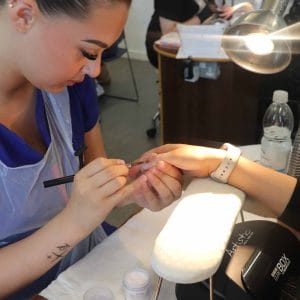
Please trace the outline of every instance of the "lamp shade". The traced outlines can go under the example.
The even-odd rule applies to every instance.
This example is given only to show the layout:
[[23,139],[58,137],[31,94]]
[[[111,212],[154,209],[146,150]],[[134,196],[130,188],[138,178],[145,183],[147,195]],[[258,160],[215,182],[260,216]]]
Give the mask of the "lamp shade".
[[246,69],[257,73],[270,74],[280,72],[288,66],[291,60],[291,52],[288,40],[277,36],[274,33],[287,25],[281,16],[277,15],[271,10],[262,10],[256,10],[241,16],[230,26],[225,31],[222,40],[222,46],[227,55],[231,58],[233,62]]

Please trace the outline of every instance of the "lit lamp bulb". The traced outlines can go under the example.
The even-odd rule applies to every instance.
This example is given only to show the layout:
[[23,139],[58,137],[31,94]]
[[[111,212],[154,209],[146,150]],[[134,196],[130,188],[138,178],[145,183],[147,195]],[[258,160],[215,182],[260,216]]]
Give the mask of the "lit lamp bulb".
[[262,33],[254,33],[248,35],[244,37],[244,41],[247,48],[253,53],[257,55],[267,55],[271,53],[274,49],[274,44],[269,35]]
[[284,70],[289,64],[291,60],[291,47],[287,31],[284,38],[274,38],[274,34],[286,27],[286,24],[282,16],[288,4],[289,0],[264,0],[262,5],[259,10],[252,11],[241,16],[232,24],[225,29],[222,41],[222,47],[230,59],[235,63],[245,69],[254,72],[262,74],[273,74]]

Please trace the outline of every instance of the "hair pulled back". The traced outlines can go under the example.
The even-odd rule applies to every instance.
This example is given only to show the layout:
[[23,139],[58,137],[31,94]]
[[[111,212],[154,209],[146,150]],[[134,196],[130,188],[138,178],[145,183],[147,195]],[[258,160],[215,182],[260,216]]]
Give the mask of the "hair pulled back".
[[[93,6],[102,5],[104,6],[116,3],[123,3],[130,6],[132,0],[35,0],[41,12],[47,15],[56,15],[63,14],[74,17],[78,17],[78,18],[87,16],[90,10]],[[0,5],[4,5],[8,0],[0,0]]]

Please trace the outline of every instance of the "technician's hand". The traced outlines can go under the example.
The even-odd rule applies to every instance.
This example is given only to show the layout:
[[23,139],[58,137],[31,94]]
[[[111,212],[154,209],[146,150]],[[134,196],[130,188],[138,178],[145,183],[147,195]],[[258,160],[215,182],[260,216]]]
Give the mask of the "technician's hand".
[[182,144],[167,144],[162,146],[155,148],[145,153],[141,159],[148,160],[153,163],[155,163],[158,161],[164,161],[184,171],[192,176],[203,177],[207,177],[211,172],[215,170],[221,161],[223,160],[226,153],[225,150],[218,149],[199,146],[188,145]]
[[75,220],[82,226],[82,230],[91,231],[99,224],[103,221],[110,212],[122,199],[120,191],[122,187],[124,187],[127,181],[128,169],[123,160],[100,158],[98,158],[93,161],[77,172],[75,176],[70,200],[66,208],[71,212]]
[[175,167],[165,162],[161,161],[156,163],[145,164],[134,167],[130,170],[130,176],[134,178],[132,182],[122,189],[126,202],[122,204],[134,202],[140,206],[155,211],[163,209],[181,196],[182,190],[182,173]]

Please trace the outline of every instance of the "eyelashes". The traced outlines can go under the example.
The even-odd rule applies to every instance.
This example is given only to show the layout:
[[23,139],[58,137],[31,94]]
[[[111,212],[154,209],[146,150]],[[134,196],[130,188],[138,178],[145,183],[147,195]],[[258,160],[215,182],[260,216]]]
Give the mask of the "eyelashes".
[[86,58],[93,61],[97,59],[98,55],[92,54],[89,53],[83,50],[81,50],[82,55]]

